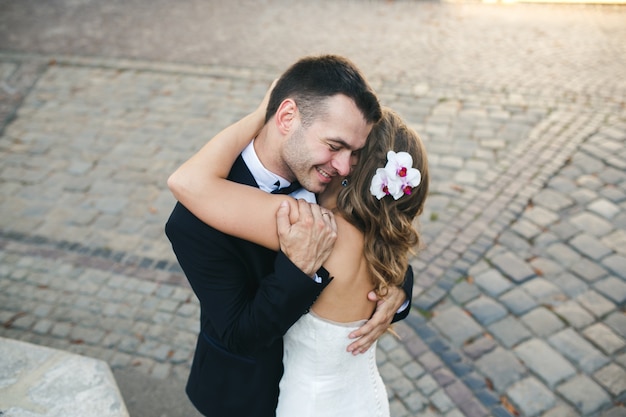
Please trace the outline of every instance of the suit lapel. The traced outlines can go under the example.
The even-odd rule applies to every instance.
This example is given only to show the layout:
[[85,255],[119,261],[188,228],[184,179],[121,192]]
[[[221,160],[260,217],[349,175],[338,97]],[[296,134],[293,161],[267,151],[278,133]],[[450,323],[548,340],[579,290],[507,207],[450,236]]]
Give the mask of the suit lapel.
[[228,177],[229,180],[239,183],[252,186],[259,188],[258,184],[247,166],[244,161],[241,155],[239,155],[232,167]]

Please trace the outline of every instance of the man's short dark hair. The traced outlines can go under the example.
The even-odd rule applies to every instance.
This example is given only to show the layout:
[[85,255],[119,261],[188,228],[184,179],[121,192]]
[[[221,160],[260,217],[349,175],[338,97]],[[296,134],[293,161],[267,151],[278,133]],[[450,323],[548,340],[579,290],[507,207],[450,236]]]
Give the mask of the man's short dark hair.
[[265,123],[275,114],[281,102],[287,98],[292,98],[296,103],[302,118],[303,125],[307,126],[318,116],[323,113],[322,102],[327,98],[338,94],[342,94],[353,100],[367,122],[371,124],[377,123],[382,117],[381,109],[376,95],[354,63],[343,57],[335,55],[322,55],[302,58],[285,71],[277,82],[271,94],[266,113]]

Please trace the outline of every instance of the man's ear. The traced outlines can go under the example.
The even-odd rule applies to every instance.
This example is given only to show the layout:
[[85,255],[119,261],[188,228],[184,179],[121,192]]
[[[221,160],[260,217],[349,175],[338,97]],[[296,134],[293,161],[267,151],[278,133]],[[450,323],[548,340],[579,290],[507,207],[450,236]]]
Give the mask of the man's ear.
[[290,132],[292,129],[294,122],[298,115],[298,109],[296,104],[294,100],[289,98],[282,101],[277,110],[275,114],[275,121],[277,129],[284,135]]

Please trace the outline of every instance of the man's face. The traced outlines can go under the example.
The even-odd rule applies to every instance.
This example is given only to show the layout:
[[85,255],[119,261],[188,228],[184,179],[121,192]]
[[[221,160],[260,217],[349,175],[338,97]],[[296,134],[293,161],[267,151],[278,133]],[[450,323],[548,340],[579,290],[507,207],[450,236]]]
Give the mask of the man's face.
[[315,193],[323,191],[335,176],[343,177],[349,174],[351,168],[356,162],[356,152],[363,147],[372,127],[365,119],[353,101],[344,95],[336,95],[326,99],[326,111],[324,115],[317,116],[309,127],[304,128],[298,120],[293,132],[287,140],[283,148],[283,160],[293,175],[305,189]]

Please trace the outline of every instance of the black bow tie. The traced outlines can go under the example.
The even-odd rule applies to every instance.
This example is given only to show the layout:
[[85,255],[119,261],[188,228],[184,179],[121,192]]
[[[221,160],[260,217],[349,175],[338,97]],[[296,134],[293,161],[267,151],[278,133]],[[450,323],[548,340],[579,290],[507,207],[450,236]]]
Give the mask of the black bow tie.
[[271,192],[273,194],[283,194],[287,195],[301,188],[301,186],[298,181],[293,181],[289,186],[281,188],[279,188]]

